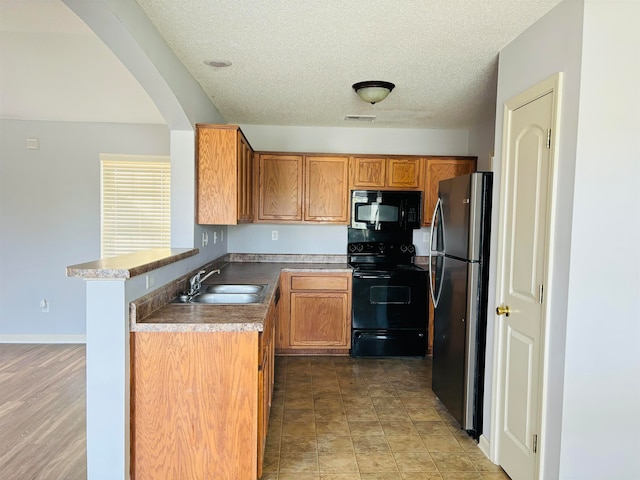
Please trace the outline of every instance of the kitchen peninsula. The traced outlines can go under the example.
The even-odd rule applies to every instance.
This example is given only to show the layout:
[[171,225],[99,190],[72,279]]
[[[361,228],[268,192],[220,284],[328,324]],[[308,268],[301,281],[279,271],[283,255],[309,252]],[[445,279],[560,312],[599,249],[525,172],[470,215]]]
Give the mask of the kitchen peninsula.
[[[142,295],[153,270],[170,268],[173,263],[185,261],[198,250],[157,252],[144,258],[134,254],[118,258],[117,265],[106,260],[68,267],[68,275],[87,279],[87,439],[88,465],[109,464],[109,452],[123,452],[119,478],[130,471],[132,478],[167,478],[179,470],[191,478],[259,478],[273,384],[273,357],[275,348],[280,274],[284,272],[309,275],[345,275],[350,273],[343,256],[264,255],[260,256],[229,254],[174,278],[159,288]],[[221,273],[209,278],[205,284],[266,284],[264,299],[260,304],[231,305],[175,304],[170,300],[184,290],[189,277],[201,269],[221,268]],[[91,301],[95,289],[105,292],[116,290],[109,305]],[[92,321],[93,303],[101,305],[95,317],[103,316],[103,321]],[[123,283],[132,283],[132,287],[121,290]],[[124,322],[114,321],[119,316]]]

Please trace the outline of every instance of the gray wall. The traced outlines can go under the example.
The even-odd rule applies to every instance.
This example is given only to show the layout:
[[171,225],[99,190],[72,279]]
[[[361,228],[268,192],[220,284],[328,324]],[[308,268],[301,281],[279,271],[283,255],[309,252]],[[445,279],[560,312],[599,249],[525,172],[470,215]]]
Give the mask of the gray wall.
[[[566,0],[513,41],[500,54],[497,101],[495,172],[500,175],[503,112],[502,107],[505,101],[557,72],[563,72],[560,125],[557,130],[559,144],[553,242],[550,247],[552,280],[550,314],[546,324],[545,377],[543,383],[543,422],[541,434],[541,478],[564,479],[635,478],[640,477],[640,462],[636,451],[640,443],[640,365],[637,353],[640,311],[640,259],[637,247],[640,243],[640,217],[636,195],[640,179],[637,139],[640,72],[639,58],[640,42],[637,25],[640,3],[626,1]],[[493,314],[489,316],[487,367],[492,365]],[[495,306],[495,257],[492,262],[489,305]],[[611,240],[603,246],[602,237],[594,232],[596,225]],[[485,391],[490,392],[493,372],[487,371]],[[485,423],[484,436],[493,437],[489,424]],[[491,399],[487,398],[485,415],[490,411]],[[499,196],[496,191],[493,204],[498,205]],[[493,227],[497,232],[497,215]]]
[[481,171],[492,171],[491,158],[494,154],[495,128],[495,118],[492,118],[487,121],[473,127],[469,132],[469,155],[478,156],[477,169]]
[[[40,340],[57,340],[48,336],[61,336],[58,340],[81,340],[85,332],[85,282],[65,277],[66,266],[100,258],[100,176],[99,153],[169,155],[169,136],[167,127],[162,125],[94,124],[0,120],[0,341],[19,335],[37,335]],[[26,150],[26,138],[39,138],[40,150]],[[39,306],[40,299],[47,299],[50,303],[49,313],[42,313]]]

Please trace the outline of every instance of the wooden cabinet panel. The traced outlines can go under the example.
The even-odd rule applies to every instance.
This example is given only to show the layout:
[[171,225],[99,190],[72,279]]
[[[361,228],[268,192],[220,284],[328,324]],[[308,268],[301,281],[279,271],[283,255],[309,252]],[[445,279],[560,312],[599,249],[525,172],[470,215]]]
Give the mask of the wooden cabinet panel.
[[174,478],[180,471],[180,478],[203,479],[251,479],[257,477],[258,332],[137,332],[132,334],[132,417],[131,440],[132,448],[131,467],[135,479]]
[[239,157],[238,166],[238,221],[241,223],[247,223],[253,221],[253,151],[242,133],[238,134],[238,144],[237,148]]
[[281,354],[348,354],[350,345],[351,329],[351,275],[347,273],[305,273],[283,272],[281,279],[281,298],[278,322],[276,330],[276,351]]
[[421,157],[352,157],[351,176],[351,185],[353,189],[384,189],[417,190],[421,188],[422,183],[421,178],[422,176]]
[[438,185],[439,181],[474,172],[476,168],[477,157],[428,157],[426,161],[426,179],[424,204],[423,213],[423,225],[430,225],[438,194]]
[[281,273],[279,282],[281,295],[277,310],[275,334],[275,344],[276,352],[279,353],[285,352],[289,347],[289,320],[290,316],[289,312],[290,296],[291,273],[284,272]]
[[390,187],[405,189],[416,189],[420,188],[420,176],[421,172],[420,163],[420,159],[388,159],[387,168],[387,180],[386,185]]
[[294,275],[291,279],[291,290],[317,290],[330,291],[334,290],[341,291],[347,291],[349,288],[350,279],[346,276],[336,276],[324,275],[306,276]]
[[373,188],[384,187],[386,178],[386,158],[354,157],[353,160],[353,179],[352,184],[354,188],[360,188],[364,189]]
[[259,355],[260,361],[258,371],[258,423],[257,477],[261,478],[268,429],[268,425],[271,408],[274,380],[274,354],[275,348],[274,344],[275,328],[275,324],[277,320],[277,306],[271,305],[264,323],[264,327],[263,331],[260,335],[259,348]]
[[197,124],[196,129],[197,159],[196,186],[197,207],[196,212],[196,223],[204,224],[229,225],[233,224],[251,222],[253,218],[253,184],[252,180],[253,172],[251,159],[254,153],[238,126]]
[[330,156],[306,156],[304,164],[305,188],[304,221],[321,221],[325,223],[347,223],[348,219],[348,157]]
[[348,316],[348,294],[339,292],[291,292],[290,346],[313,347],[348,347],[349,343],[348,326],[346,320]]
[[259,193],[258,207],[259,211],[258,216],[260,220],[271,220],[280,221],[284,220],[297,221],[302,221],[302,179],[303,157],[299,155],[276,155],[260,154],[258,163],[259,173],[258,189]]

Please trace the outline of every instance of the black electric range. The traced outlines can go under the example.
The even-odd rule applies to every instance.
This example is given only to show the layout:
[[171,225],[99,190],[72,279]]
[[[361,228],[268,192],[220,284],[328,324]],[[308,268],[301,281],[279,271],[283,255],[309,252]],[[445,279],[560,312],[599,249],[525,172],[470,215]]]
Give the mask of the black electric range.
[[370,242],[349,242],[348,247],[348,262],[353,270],[352,297],[352,332],[351,355],[356,357],[363,356],[425,356],[427,349],[428,300],[428,272],[413,264],[415,256],[415,246],[409,243],[388,241],[382,242],[368,241]]

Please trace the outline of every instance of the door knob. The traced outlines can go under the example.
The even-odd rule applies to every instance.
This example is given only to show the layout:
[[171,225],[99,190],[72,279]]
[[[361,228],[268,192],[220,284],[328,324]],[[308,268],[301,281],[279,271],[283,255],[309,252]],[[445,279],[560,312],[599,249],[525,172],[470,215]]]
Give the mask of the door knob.
[[511,312],[511,311],[509,306],[501,305],[496,308],[496,313],[499,315],[506,315],[508,318]]

